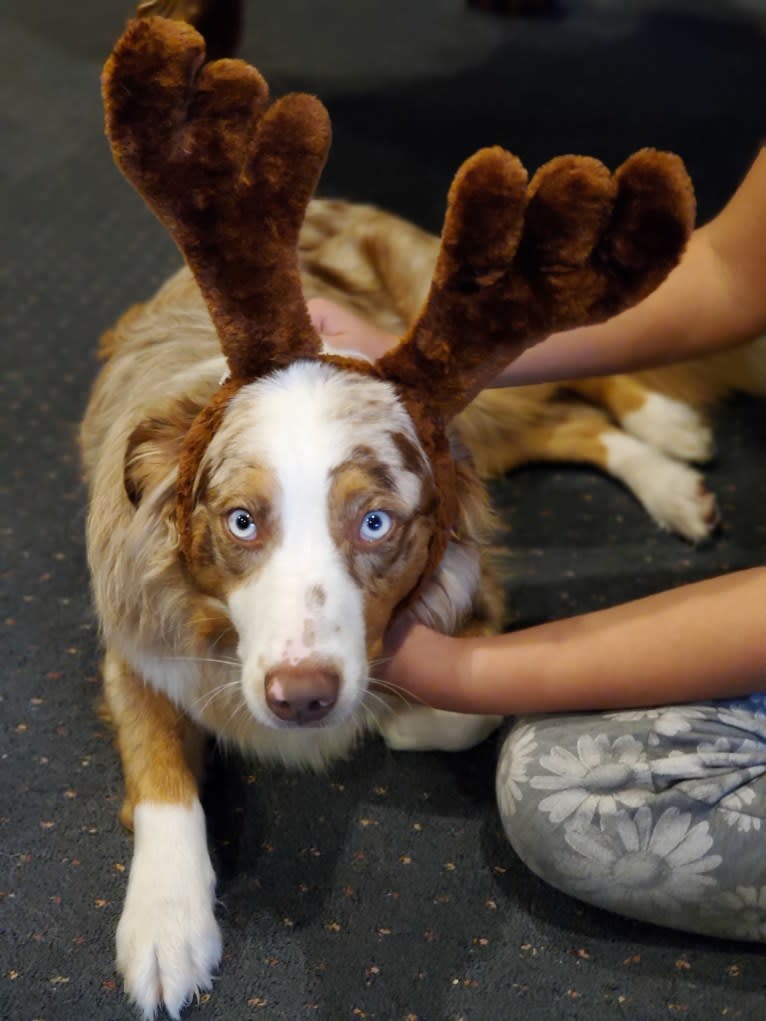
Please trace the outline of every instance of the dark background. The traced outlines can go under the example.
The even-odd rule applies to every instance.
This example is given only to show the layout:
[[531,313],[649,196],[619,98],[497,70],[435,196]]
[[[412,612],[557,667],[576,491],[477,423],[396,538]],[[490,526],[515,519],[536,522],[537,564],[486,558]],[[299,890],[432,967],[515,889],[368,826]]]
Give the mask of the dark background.
[[[132,1018],[113,969],[113,935],[127,878],[131,841],[117,823],[122,784],[111,737],[97,716],[99,643],[89,599],[83,541],[85,497],[78,466],[75,432],[95,370],[96,337],[124,307],[146,296],[178,262],[174,248],[113,167],[101,131],[98,71],[131,8],[122,2],[1,1],[0,8],[0,316],[0,608],[2,721],[0,819],[0,1017],[20,1021],[94,1021]],[[493,797],[495,743],[466,754],[394,755],[377,742],[326,776],[286,775],[232,761],[216,765],[207,798],[218,872],[226,958],[213,995],[188,1011],[188,1018],[212,1019],[432,1021],[571,1018],[763,1018],[766,971],[762,948],[699,938],[631,922],[582,905],[543,885],[518,862],[500,832]],[[743,176],[762,138],[766,100],[766,11],[758,0],[691,2],[570,0],[552,18],[502,18],[467,9],[460,0],[250,2],[242,54],[264,71],[276,94],[295,88],[317,92],[331,110],[336,138],[321,192],[383,204],[437,230],[449,181],[460,161],[481,145],[501,142],[532,168],[559,152],[586,152],[613,166],[643,144],[672,148],[684,157],[696,183],[701,220],[713,216]],[[509,568],[508,600],[522,625],[627,599],[685,581],[760,562],[766,538],[762,474],[766,429],[763,406],[743,397],[719,411],[718,457],[707,473],[723,510],[724,528],[713,544],[696,550],[657,529],[627,493],[611,481],[580,468],[529,468],[496,486]]]

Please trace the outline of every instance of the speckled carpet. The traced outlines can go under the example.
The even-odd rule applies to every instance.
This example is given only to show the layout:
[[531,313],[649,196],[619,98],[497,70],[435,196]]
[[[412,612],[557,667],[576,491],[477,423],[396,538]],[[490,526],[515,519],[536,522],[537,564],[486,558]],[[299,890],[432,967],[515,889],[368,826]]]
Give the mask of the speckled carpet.
[[[113,168],[102,136],[98,74],[131,4],[2,0],[0,7],[1,266],[0,271],[0,608],[2,721],[0,819],[0,1017],[12,1021],[95,1021],[133,1018],[113,969],[113,935],[126,882],[131,842],[116,822],[122,787],[116,753],[97,712],[99,645],[90,605],[83,545],[84,502],[74,439],[95,367],[95,338],[123,308],[147,295],[178,260],[171,244]],[[764,1018],[766,966],[762,949],[683,935],[613,917],[550,890],[526,871],[502,839],[493,802],[494,744],[460,755],[395,755],[373,741],[358,758],[325,776],[289,776],[229,761],[215,763],[207,794],[226,952],[216,991],[187,1012],[190,1019],[494,1021],[548,1019]],[[447,184],[460,161],[478,146],[500,141],[533,167],[558,152],[589,152],[614,166],[635,148],[648,144],[675,149],[685,158],[697,185],[701,220],[716,213],[748,165],[763,134],[766,88],[766,25],[761,2],[606,2],[570,0],[550,19],[508,19],[466,10],[461,0],[253,3],[241,52],[264,71],[276,94],[294,88],[318,92],[332,112],[336,137],[322,192],[376,202],[438,230]],[[718,458],[708,472],[725,520],[716,542],[698,551],[657,530],[624,490],[584,469],[533,468],[514,475],[495,488],[512,569],[507,595],[521,625],[584,610],[761,561],[766,541],[762,483],[766,425],[763,405],[743,398],[720,412]]]

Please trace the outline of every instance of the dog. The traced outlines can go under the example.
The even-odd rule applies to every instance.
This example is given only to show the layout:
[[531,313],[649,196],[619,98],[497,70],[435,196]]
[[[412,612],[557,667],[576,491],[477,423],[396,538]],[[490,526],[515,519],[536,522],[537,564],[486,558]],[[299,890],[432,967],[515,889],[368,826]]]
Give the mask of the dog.
[[[191,582],[179,557],[173,513],[178,449],[195,415],[217,388],[226,362],[191,275],[182,270],[147,304],[125,317],[105,340],[110,353],[82,427],[82,451],[92,492],[87,541],[98,606],[109,636],[103,670],[105,696],[125,770],[127,791],[120,819],[136,836],[126,903],[118,930],[118,964],[128,992],[149,1017],[163,1001],[172,1017],[196,990],[207,988],[221,952],[202,809],[196,794],[207,734],[258,759],[314,770],[351,753],[368,730],[379,730],[392,748],[466,749],[490,734],[500,719],[456,715],[404,704],[384,689],[372,691],[370,673],[384,625],[420,567],[429,534],[433,483],[411,423],[397,400],[377,381],[350,378],[321,364],[300,363],[254,385],[212,442],[205,461],[207,505],[220,533],[196,559],[199,583]],[[484,489],[464,451],[458,450],[457,499],[461,514],[450,547],[413,612],[441,630],[497,631],[502,621],[501,593],[486,553],[494,523]],[[271,552],[256,576],[248,578],[250,532],[268,527]],[[283,511],[266,525],[254,524],[252,512],[271,505],[278,489]]]
[[[529,187],[519,161],[501,149],[483,150],[464,164],[453,183],[441,243],[399,219],[369,207],[311,199],[330,139],[323,107],[310,97],[288,97],[268,107],[263,79],[240,61],[201,65],[202,39],[187,25],[150,17],[130,24],[104,71],[107,129],[118,163],[173,234],[188,262],[150,300],[129,310],[102,339],[100,369],[81,428],[81,453],[89,491],[88,558],[105,647],[104,692],[125,774],[126,794],[120,817],[136,840],[125,903],[117,933],[117,960],[128,994],[148,1017],[163,1005],[173,1018],[197,991],[209,988],[223,948],[214,913],[214,879],[199,796],[204,746],[208,736],[264,760],[314,770],[353,752],[368,731],[378,731],[391,748],[463,750],[492,733],[500,718],[450,714],[411,704],[372,679],[384,632],[397,611],[452,634],[497,632],[504,617],[500,585],[488,554],[495,522],[481,475],[534,458],[590,461],[626,480],[664,523],[696,537],[710,527],[711,500],[693,471],[672,456],[704,456],[710,435],[691,410],[628,379],[570,384],[571,392],[602,403],[635,432],[658,430],[660,449],[619,430],[599,407],[562,400],[558,388],[471,397],[512,355],[553,329],[612,314],[654,288],[676,262],[691,227],[691,187],[678,161],[664,154],[640,152],[612,177],[597,161],[567,156],[542,168]],[[408,329],[399,347],[373,365],[322,349],[304,305],[312,295],[339,299],[389,329]],[[639,470],[627,464],[638,450]]]

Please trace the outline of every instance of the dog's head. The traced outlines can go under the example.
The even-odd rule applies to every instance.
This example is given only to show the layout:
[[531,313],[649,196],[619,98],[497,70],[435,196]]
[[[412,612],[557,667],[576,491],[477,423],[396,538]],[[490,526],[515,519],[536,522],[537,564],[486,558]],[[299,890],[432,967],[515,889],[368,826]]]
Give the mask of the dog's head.
[[457,521],[455,466],[446,432],[449,423],[496,372],[535,341],[556,330],[606,318],[648,293],[676,263],[691,228],[694,198],[682,164],[672,155],[642,150],[612,176],[597,160],[564,156],[542,167],[531,183],[517,158],[497,147],[480,151],[463,164],[452,185],[434,279],[424,310],[398,346],[374,364],[324,354],[303,300],[297,258],[298,232],[327,154],[330,132],[326,111],[316,99],[290,95],[269,106],[266,84],[254,68],[230,59],[204,65],[204,42],[189,26],[155,17],[131,23],[107,64],[103,80],[108,132],[117,162],[170,231],[192,270],[216,325],[230,374],[189,428],[179,457],[176,518],[186,568],[200,589],[222,602],[236,627],[247,702],[258,721],[277,727],[339,722],[353,711],[367,683],[368,663],[394,610],[419,594],[442,563]]
[[262,723],[279,726],[338,722],[352,713],[368,682],[368,663],[396,606],[413,590],[423,572],[436,526],[438,500],[433,474],[411,420],[392,386],[368,376],[348,373],[318,360],[303,360],[241,387],[228,403],[223,418],[202,455],[190,499],[186,561],[198,587],[225,604],[238,634],[244,693],[253,715]]

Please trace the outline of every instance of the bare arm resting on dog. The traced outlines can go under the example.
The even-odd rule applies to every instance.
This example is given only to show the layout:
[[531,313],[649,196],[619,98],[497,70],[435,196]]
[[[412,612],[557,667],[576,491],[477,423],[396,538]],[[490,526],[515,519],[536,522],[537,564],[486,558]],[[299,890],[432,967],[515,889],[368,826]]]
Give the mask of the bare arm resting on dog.
[[437,708],[455,711],[507,715],[649,706],[743,695],[766,688],[766,645],[763,626],[763,607],[766,600],[766,568],[757,568],[703,581],[596,612],[543,624],[500,636],[468,638],[447,637],[417,624],[390,639],[392,657],[386,668],[386,679],[418,700]]
[[[495,379],[493,386],[521,385],[632,371],[711,354],[754,338],[766,329],[766,291],[763,268],[766,263],[766,147],[759,154],[734,196],[716,218],[694,232],[680,263],[654,292],[634,307],[603,323],[555,334],[525,351]],[[318,299],[309,304],[316,327],[331,346],[361,350],[375,359],[395,342],[395,338],[326,300]]]

